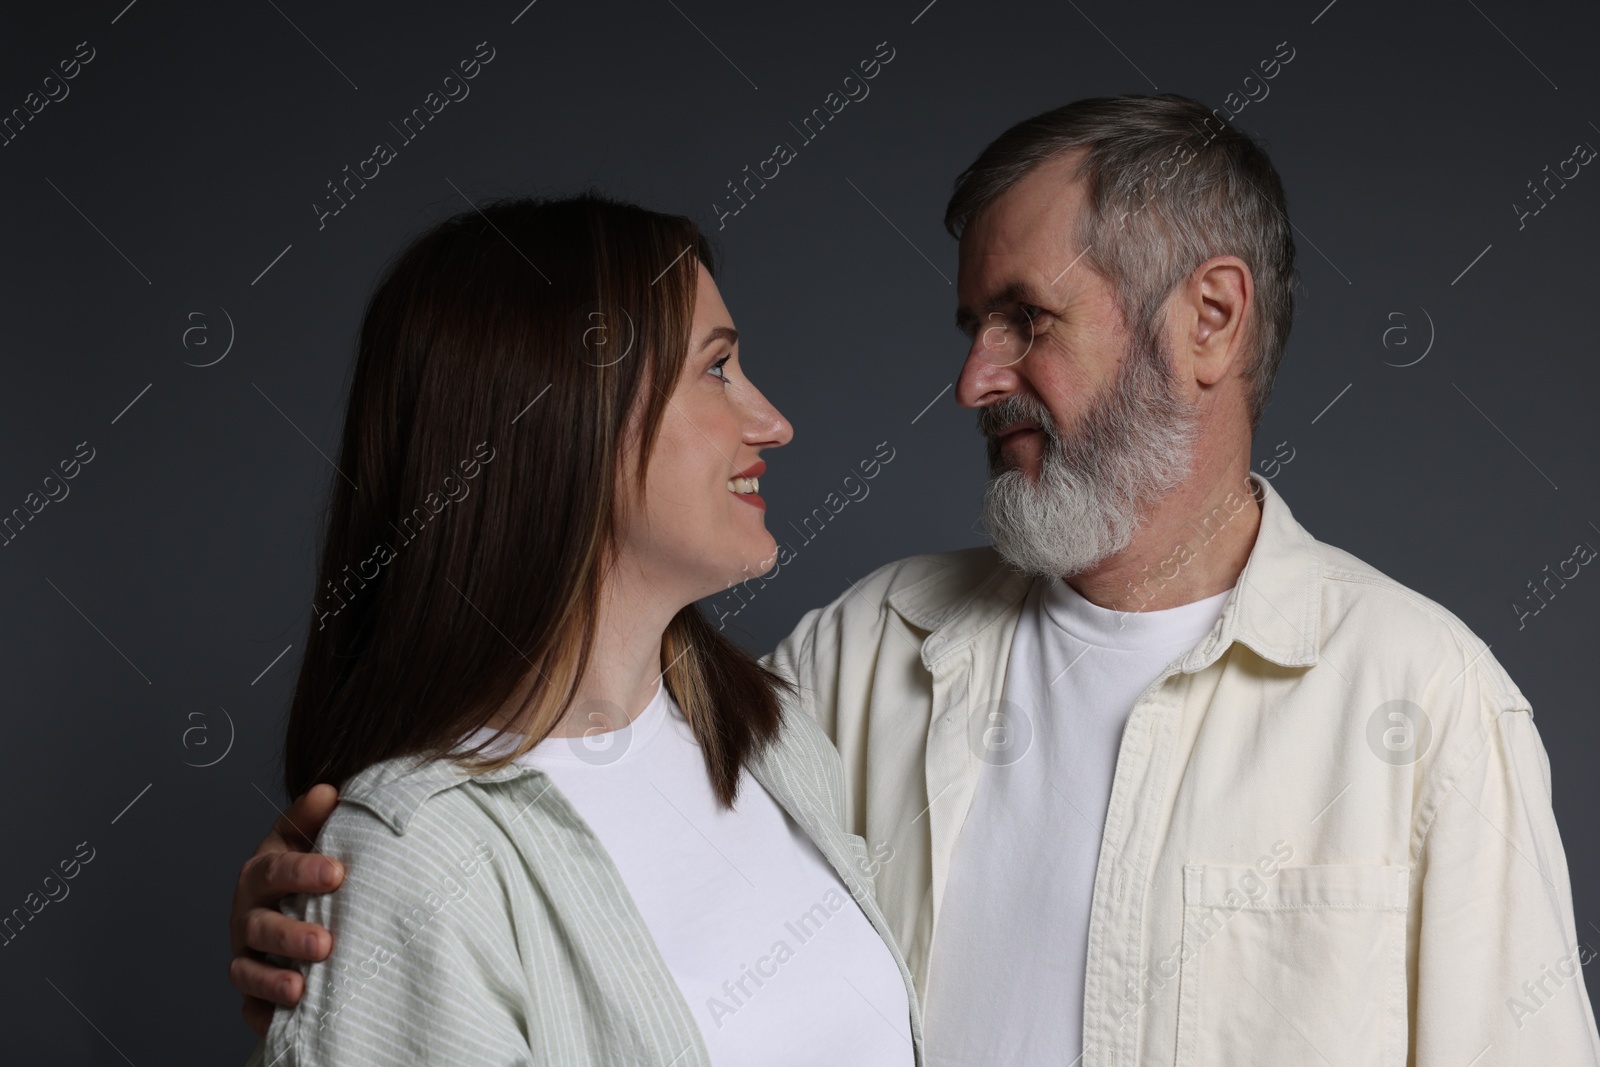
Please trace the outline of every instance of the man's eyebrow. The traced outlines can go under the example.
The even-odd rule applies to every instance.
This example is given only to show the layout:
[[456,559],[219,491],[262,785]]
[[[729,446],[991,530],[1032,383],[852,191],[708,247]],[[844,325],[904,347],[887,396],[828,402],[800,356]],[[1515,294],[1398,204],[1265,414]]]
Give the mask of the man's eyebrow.
[[730,345],[737,345],[739,337],[737,330],[727,326],[719,326],[712,329],[708,335],[698,347],[696,351],[702,351],[716,341],[723,339],[727,340]]
[[991,311],[1016,302],[1039,303],[1042,299],[1027,281],[1013,281],[997,292],[986,302],[985,309]]
[[[1024,281],[1017,280],[1009,283],[996,292],[985,301],[984,311],[993,311],[1016,302],[1037,303],[1041,301],[1030,284]],[[978,314],[965,306],[958,308],[955,314],[956,327],[964,332],[967,327],[977,324]]]

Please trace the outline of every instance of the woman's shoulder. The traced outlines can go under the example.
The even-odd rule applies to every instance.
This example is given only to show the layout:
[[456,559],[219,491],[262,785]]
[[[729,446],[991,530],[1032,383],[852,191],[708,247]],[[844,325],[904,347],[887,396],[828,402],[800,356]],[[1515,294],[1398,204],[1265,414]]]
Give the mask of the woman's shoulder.
[[333,950],[325,959],[301,965],[306,984],[298,1007],[276,1013],[267,1037],[265,1062],[286,1065],[394,1066],[403,1062],[447,1062],[464,1055],[476,1062],[525,1062],[526,1048],[518,1020],[529,1013],[524,947],[550,924],[531,914],[540,900],[521,883],[525,869],[476,781],[517,777],[497,772],[470,774],[450,762],[395,759],[372,765],[345,781],[338,804],[316,837],[315,848],[342,863],[346,879],[329,894],[296,894],[279,905],[286,914],[322,925],[334,932]]
[[313,848],[341,863],[346,877],[329,893],[292,895],[279,905],[283,913],[335,930],[334,963],[358,959],[399,937],[406,942],[415,937],[418,949],[443,966],[463,952],[469,957],[511,941],[516,912],[527,907],[526,881],[529,868],[508,830],[501,808],[517,806],[517,797],[506,803],[486,798],[475,783],[484,776],[500,781],[513,776],[492,772],[471,774],[448,762],[394,759],[373,765],[346,780],[337,806],[317,833]]
[[[499,783],[529,775],[529,785],[534,785],[531,769],[515,765],[487,772],[470,772],[452,760],[397,757],[372,764],[343,782],[338,803],[315,838],[316,849],[340,861],[348,875],[335,896],[359,898],[362,910],[382,911],[382,902],[400,888],[428,883],[446,884],[472,873],[511,846],[498,805],[485,794]],[[519,865],[495,865],[513,872]]]

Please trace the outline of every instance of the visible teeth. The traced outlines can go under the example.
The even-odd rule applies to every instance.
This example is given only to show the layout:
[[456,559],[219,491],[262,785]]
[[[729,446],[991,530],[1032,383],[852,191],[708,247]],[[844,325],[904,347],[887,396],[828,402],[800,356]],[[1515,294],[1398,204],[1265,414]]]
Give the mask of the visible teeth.
[[750,477],[748,478],[734,478],[728,480],[727,487],[729,491],[744,494],[758,493],[759,485],[758,478]]

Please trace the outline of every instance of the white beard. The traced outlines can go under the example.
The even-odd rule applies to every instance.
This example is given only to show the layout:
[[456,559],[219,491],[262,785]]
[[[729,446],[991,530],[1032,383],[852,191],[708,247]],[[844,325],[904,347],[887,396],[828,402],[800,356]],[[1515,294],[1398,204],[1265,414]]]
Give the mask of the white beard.
[[[1186,480],[1192,469],[1192,448],[1198,436],[1198,412],[1178,395],[1166,352],[1156,343],[1141,347],[1131,339],[1112,386],[1096,396],[1064,439],[1044,405],[1032,394],[1016,394],[979,412],[979,428],[989,439],[991,478],[986,488],[983,519],[999,554],[1013,566],[1033,576],[1066,578],[1084,572],[1128,546],[1150,505]],[[1004,468],[992,435],[1006,424],[1023,419],[1036,421],[1047,437],[1037,484],[1022,468]]]

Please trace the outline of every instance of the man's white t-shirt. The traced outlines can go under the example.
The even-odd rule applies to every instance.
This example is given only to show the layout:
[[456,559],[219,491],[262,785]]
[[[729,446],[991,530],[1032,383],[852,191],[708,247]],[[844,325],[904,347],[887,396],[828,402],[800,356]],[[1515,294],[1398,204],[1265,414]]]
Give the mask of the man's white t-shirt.
[[[734,811],[718,806],[703,756],[686,718],[662,683],[652,701],[629,726],[580,738],[547,738],[517,761],[544,770],[596,834],[612,859],[661,953],[695,1015],[715,1067],[819,1064],[872,1066],[913,1064],[906,988],[891,952],[819,849],[755,778],[744,770]],[[473,745],[494,733],[486,728],[468,739]]]
[[1176,658],[1193,648],[1217,621],[1231,590],[1167,610],[1125,613],[1093,604],[1059,578],[1035,580],[1023,606],[1006,670],[1003,703],[974,747],[983,761],[971,807],[958,837],[933,939],[925,1020],[928,1067],[974,1067],[984,1065],[1069,1067],[1081,1058],[1084,985],[1090,905],[1122,730],[1137,698]]

